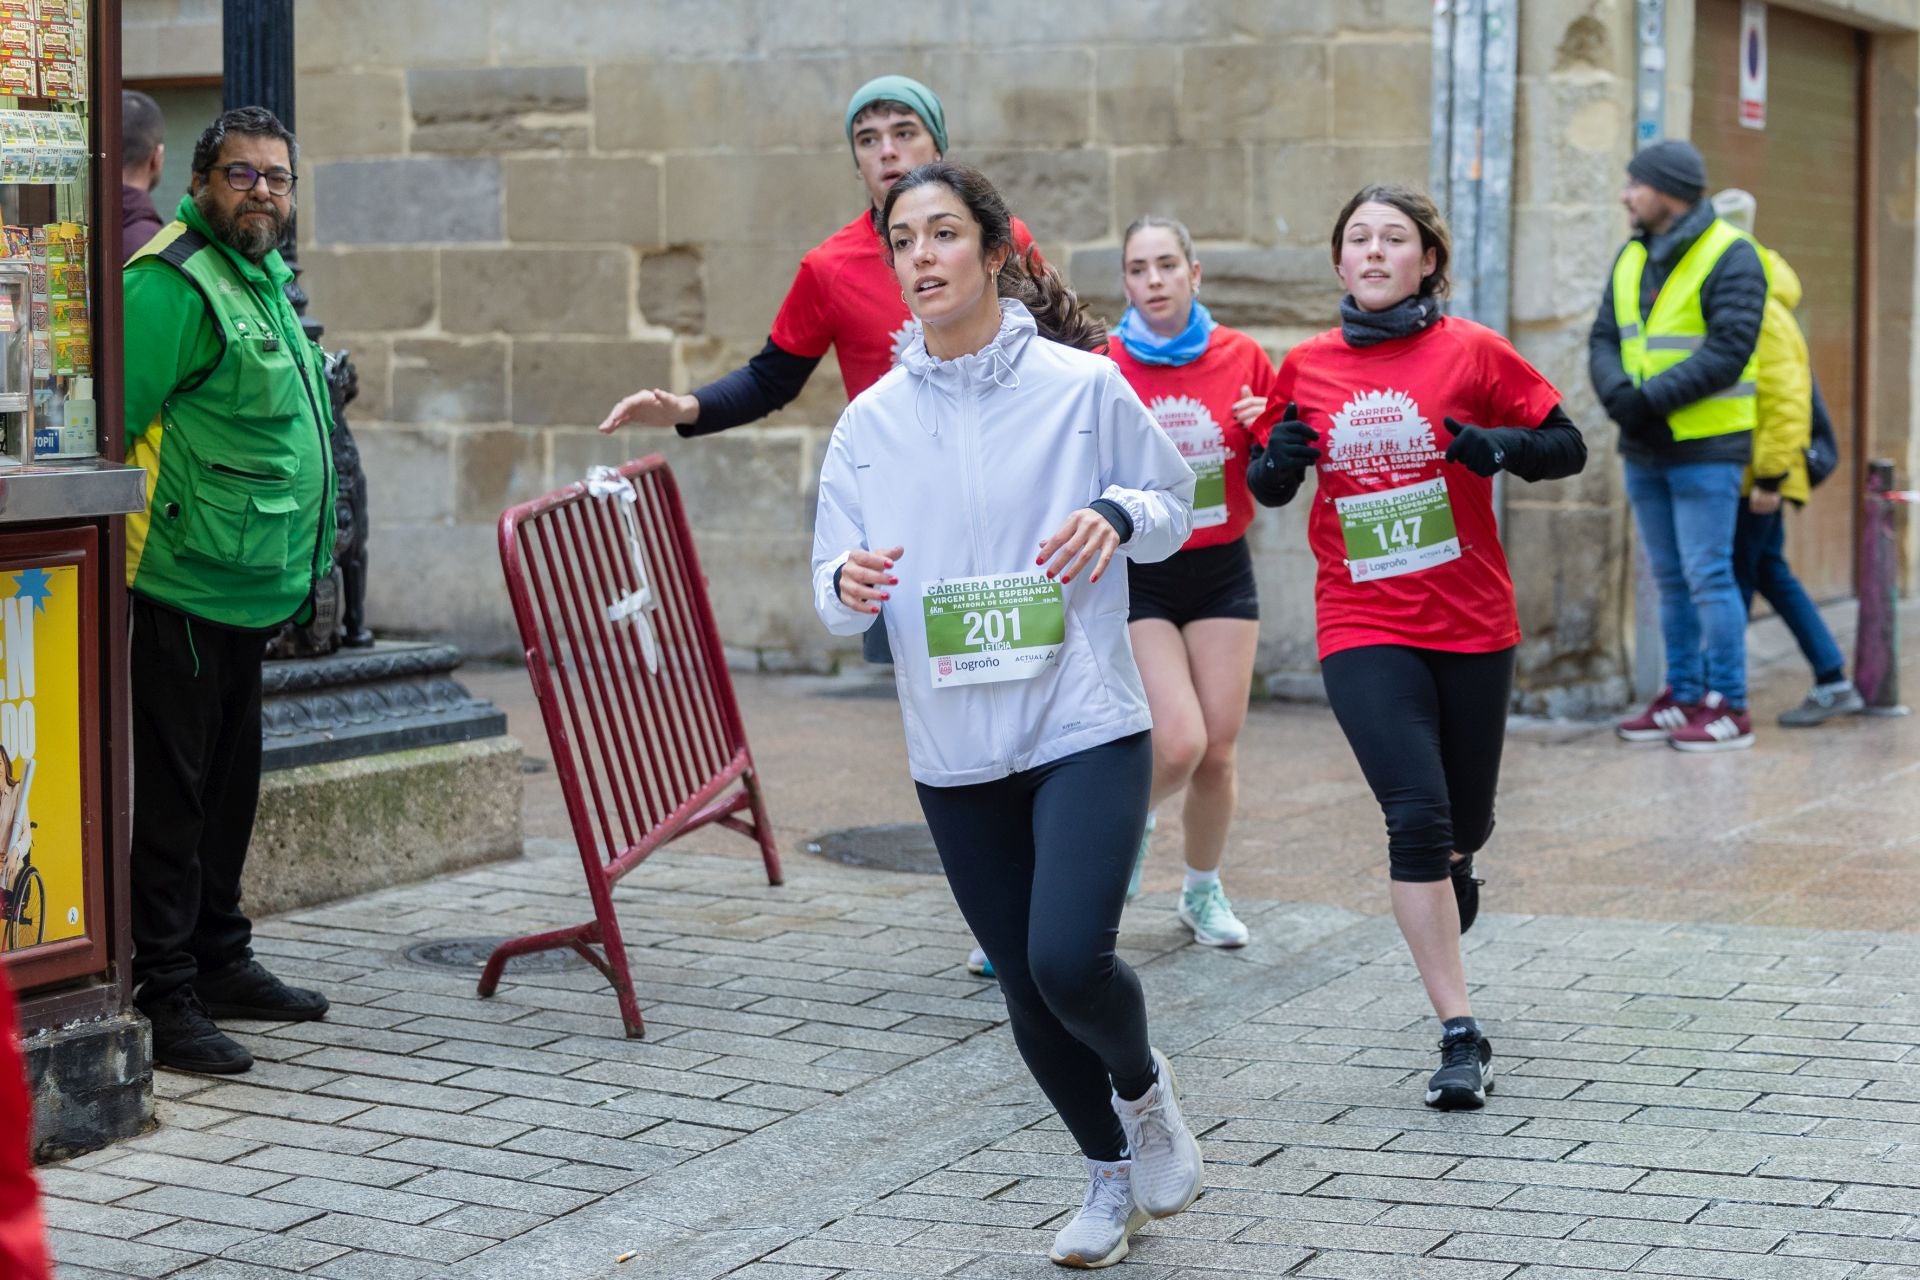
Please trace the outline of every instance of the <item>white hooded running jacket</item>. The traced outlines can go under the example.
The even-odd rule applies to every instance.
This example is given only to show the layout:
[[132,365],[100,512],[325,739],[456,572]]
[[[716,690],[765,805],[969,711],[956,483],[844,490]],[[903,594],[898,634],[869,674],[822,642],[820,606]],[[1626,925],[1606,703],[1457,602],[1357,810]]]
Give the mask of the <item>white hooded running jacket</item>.
[[[840,602],[834,580],[851,549],[903,547],[883,615],[893,653],[911,775],[924,785],[955,786],[990,782],[1151,727],[1148,707],[1128,639],[1129,594],[1119,555],[1142,562],[1162,561],[1189,538],[1195,477],[1110,359],[1041,338],[1026,306],[1003,298],[1001,329],[982,351],[947,362],[932,358],[917,330],[893,370],[849,405],[831,437],[820,480],[813,557],[815,607],[831,633],[850,636],[864,631],[874,618]],[[923,585],[940,579],[1035,572],[1039,546],[1075,511],[1103,497],[1121,506],[1132,522],[1131,534],[1097,584],[1083,568],[1063,590],[1067,632],[1057,662],[1029,680],[933,687],[922,603]]]

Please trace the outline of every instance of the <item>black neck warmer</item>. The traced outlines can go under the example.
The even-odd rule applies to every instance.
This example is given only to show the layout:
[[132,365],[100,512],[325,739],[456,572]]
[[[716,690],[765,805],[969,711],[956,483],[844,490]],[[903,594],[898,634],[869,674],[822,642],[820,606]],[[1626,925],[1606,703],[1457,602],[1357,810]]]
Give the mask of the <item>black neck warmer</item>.
[[1344,339],[1352,347],[1364,347],[1413,335],[1431,325],[1440,315],[1439,302],[1431,296],[1415,294],[1382,311],[1367,311],[1360,308],[1348,294],[1340,302],[1341,328]]

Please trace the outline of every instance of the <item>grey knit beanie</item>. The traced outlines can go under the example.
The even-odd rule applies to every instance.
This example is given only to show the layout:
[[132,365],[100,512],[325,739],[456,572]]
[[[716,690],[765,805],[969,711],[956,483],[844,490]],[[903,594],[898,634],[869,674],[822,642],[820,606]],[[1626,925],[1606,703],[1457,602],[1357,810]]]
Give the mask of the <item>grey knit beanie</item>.
[[1699,200],[1707,185],[1706,165],[1701,153],[1692,143],[1678,139],[1666,139],[1649,145],[1635,154],[1626,166],[1628,174],[1644,184],[1671,196],[1691,203]]

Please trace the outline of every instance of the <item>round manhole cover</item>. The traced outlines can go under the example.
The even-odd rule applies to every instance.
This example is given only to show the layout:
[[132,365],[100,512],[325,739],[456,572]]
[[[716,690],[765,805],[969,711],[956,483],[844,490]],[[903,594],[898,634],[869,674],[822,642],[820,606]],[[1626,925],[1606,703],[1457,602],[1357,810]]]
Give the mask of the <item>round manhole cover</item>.
[[[404,949],[402,954],[409,962],[431,968],[479,972],[495,948],[509,939],[503,937],[435,939],[415,944]],[[515,957],[507,961],[507,973],[514,974],[562,972],[586,967],[587,961],[569,948],[558,948]]]
[[923,874],[941,874],[943,870],[930,831],[924,824],[900,823],[861,827],[824,834],[806,843],[807,851],[851,866]]

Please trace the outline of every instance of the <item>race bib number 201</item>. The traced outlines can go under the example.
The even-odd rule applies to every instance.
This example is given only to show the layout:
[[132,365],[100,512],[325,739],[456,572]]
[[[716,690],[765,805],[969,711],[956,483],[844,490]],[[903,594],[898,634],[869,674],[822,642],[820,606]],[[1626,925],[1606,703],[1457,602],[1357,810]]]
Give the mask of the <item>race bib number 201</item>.
[[1358,583],[1420,571],[1459,558],[1461,551],[1444,476],[1426,482],[1386,491],[1342,497],[1334,500],[1343,533],[1351,579]]
[[1065,638],[1065,614],[1061,584],[1036,573],[943,579],[926,585],[922,593],[931,685],[935,687],[1029,679],[1054,666]]

